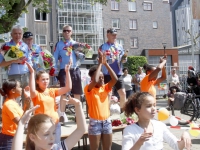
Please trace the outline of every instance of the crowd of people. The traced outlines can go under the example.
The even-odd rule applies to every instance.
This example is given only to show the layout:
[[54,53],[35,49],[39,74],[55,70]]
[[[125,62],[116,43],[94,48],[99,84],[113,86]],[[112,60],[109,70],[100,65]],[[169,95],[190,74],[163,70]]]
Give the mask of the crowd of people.
[[[86,131],[87,130],[85,117],[80,100],[80,97],[84,92],[89,110],[89,117],[88,132],[91,150],[98,150],[100,142],[103,149],[111,150],[112,142],[112,124],[110,118],[109,100],[114,87],[119,95],[121,112],[125,112],[126,116],[130,116],[135,112],[138,116],[139,120],[134,124],[127,126],[124,130],[122,142],[122,150],[132,150],[163,149],[163,141],[165,141],[175,150],[180,150],[185,148],[189,150],[191,146],[191,140],[188,133],[184,132],[179,140],[169,131],[164,123],[154,120],[156,112],[156,93],[155,86],[166,79],[165,65],[167,56],[162,57],[157,67],[147,64],[142,67],[138,66],[138,72],[133,76],[128,73],[128,68],[123,68],[123,64],[127,61],[123,47],[116,42],[117,30],[112,28],[107,29],[107,42],[100,46],[98,52],[98,65],[92,66],[89,70],[89,75],[92,81],[82,89],[81,82],[81,74],[78,61],[80,62],[84,61],[84,57],[77,55],[74,51],[67,53],[68,48],[76,42],[71,38],[73,31],[71,26],[67,25],[63,26],[63,37],[56,45],[54,53],[55,63],[55,71],[54,76],[57,76],[60,84],[60,88],[49,88],[50,77],[48,72],[41,68],[42,67],[33,61],[33,54],[39,54],[42,50],[39,46],[33,43],[33,35],[30,31],[24,33],[21,27],[17,25],[12,28],[11,32],[12,40],[4,44],[10,46],[12,45],[17,46],[24,52],[24,57],[16,60],[5,61],[3,53],[0,54],[0,67],[7,67],[8,79],[3,83],[0,91],[1,95],[5,97],[2,108],[2,130],[0,134],[0,150],[23,150],[23,138],[25,126],[28,122],[25,146],[25,150],[37,150],[41,149],[50,150],[59,150],[72,149]],[[71,135],[63,141],[61,141],[61,125],[60,123],[62,116],[58,116],[55,98],[60,96],[60,110],[64,116],[66,104],[73,104],[75,107],[77,127]],[[23,104],[20,106],[19,96]],[[157,76],[161,70],[161,77]],[[133,94],[133,90],[138,91]],[[69,96],[73,93],[73,97]]]

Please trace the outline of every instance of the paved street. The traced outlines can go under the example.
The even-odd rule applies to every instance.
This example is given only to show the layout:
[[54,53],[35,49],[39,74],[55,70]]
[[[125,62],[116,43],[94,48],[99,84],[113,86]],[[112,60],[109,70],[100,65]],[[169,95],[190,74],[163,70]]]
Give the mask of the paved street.
[[[122,132],[118,132],[113,134],[113,139],[112,150],[121,150]],[[191,137],[192,139],[192,149],[190,150],[200,150],[200,136],[198,137]],[[184,130],[176,129],[170,129],[170,130],[175,136],[179,138]],[[166,107],[167,103],[167,101],[162,99],[158,100],[157,101],[157,106],[158,108],[162,107]],[[171,150],[173,149],[169,147],[167,143],[164,143],[164,149],[162,150]],[[81,150],[82,148],[82,147],[79,149],[76,147],[72,150]],[[168,120],[164,122],[166,123],[168,127],[169,125],[169,121]],[[200,120],[198,120],[197,123],[200,124]],[[89,150],[89,146],[88,145],[87,150]]]

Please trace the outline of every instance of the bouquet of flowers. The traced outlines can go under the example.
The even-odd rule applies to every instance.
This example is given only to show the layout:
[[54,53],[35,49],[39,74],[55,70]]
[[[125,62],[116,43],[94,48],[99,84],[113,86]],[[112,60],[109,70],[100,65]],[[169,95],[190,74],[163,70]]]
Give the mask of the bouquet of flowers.
[[129,125],[134,123],[137,122],[138,118],[138,117],[135,113],[131,115],[133,116],[127,117],[126,117],[124,113],[121,113],[120,116],[120,120],[121,120],[123,124],[125,124]]
[[9,46],[5,44],[5,45],[2,46],[2,50],[4,57],[5,61],[17,60],[18,59],[24,57],[24,52],[21,50],[20,50],[18,45],[14,46]]
[[39,63],[40,67],[44,69],[45,70],[49,70],[49,74],[52,75],[54,74],[55,68],[52,67],[55,66],[55,60],[53,56],[50,52],[51,51],[49,51],[45,49],[45,51],[44,49],[41,53],[40,51],[39,59]]
[[82,43],[76,42],[76,43],[72,45],[71,49],[75,51],[76,55],[80,55],[81,52],[83,55],[85,55],[85,58],[92,58],[93,54],[93,50],[92,50],[91,46],[86,43]]

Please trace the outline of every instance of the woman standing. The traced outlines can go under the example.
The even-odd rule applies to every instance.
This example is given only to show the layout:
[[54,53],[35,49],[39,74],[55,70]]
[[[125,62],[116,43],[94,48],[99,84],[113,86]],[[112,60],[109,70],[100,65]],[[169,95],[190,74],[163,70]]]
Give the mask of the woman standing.
[[128,75],[128,70],[129,69],[125,68],[123,70],[123,75],[120,77],[123,79],[125,87],[126,94],[126,98],[128,98],[132,93],[132,77],[129,73]]

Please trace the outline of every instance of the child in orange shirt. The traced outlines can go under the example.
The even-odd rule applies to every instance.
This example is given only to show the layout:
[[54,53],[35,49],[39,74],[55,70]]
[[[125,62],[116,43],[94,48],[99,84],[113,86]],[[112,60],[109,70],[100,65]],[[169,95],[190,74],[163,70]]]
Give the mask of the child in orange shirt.
[[[118,80],[116,75],[112,69],[111,69],[106,60],[106,54],[99,51],[99,64],[100,65],[91,67],[89,71],[89,75],[91,78],[91,83],[84,88],[84,91],[89,109],[89,114],[90,118],[88,130],[90,145],[90,149],[93,150],[97,150],[99,146],[100,140],[102,141],[102,145],[103,149],[107,150],[111,150],[112,140],[112,129],[111,120],[109,119],[110,115],[108,96],[109,92],[110,92],[117,81]],[[102,72],[101,71],[102,65],[105,65],[111,77],[111,80],[106,84],[104,84],[104,76]]]
[[[165,67],[167,56],[162,56],[164,57],[160,58],[160,62],[158,66],[156,67],[152,65],[146,64],[142,67],[145,69],[146,73],[146,75],[140,83],[141,87],[141,92],[149,92],[156,100],[156,92],[155,85],[157,85],[163,81],[166,80],[166,72]],[[162,73],[161,77],[157,78],[159,73],[162,69]]]
[[49,75],[46,71],[42,70],[37,72],[36,75],[36,79],[34,76],[34,70],[31,65],[26,62],[27,67],[28,66],[30,74],[30,79],[29,83],[30,89],[30,96],[32,100],[34,106],[39,105],[41,106],[35,111],[35,114],[45,114],[51,117],[57,125],[56,132],[57,140],[59,141],[56,141],[57,143],[61,140],[59,140],[61,132],[61,126],[59,122],[59,117],[57,112],[56,105],[55,97],[65,94],[70,91],[72,86],[71,79],[69,71],[71,65],[71,61],[68,65],[65,66],[66,78],[66,82],[65,87],[57,88],[48,88],[49,84]]
[[[18,104],[16,99],[21,96],[22,92],[22,88],[20,86],[20,82],[19,82],[14,79],[10,79],[5,81],[2,86],[2,89],[0,89],[0,92],[2,96],[6,96],[6,99],[4,103],[3,102],[2,115],[2,130],[0,134],[0,149],[7,150],[11,150],[12,142],[14,136],[16,132],[17,126],[20,119],[23,114],[23,110]],[[24,95],[26,99],[25,98],[24,104],[24,108],[25,110],[29,109],[30,105],[30,96],[29,98],[25,89],[24,91]]]

